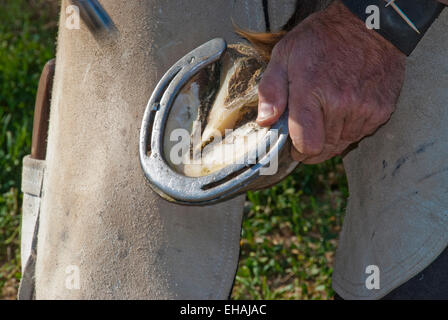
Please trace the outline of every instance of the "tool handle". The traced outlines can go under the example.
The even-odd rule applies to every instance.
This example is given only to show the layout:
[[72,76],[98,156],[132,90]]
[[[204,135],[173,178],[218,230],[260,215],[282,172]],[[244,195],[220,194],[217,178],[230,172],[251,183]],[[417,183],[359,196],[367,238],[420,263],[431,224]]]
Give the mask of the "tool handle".
[[49,118],[51,99],[51,94],[55,68],[55,58],[46,63],[43,69],[40,79],[37,92],[34,113],[32,140],[31,157],[35,159],[44,160],[46,155]]

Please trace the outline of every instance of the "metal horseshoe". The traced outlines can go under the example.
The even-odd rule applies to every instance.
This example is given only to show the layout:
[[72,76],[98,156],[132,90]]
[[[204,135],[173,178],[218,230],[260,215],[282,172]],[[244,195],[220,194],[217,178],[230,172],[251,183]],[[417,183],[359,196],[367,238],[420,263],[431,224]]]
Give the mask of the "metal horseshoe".
[[[140,161],[143,172],[153,190],[166,200],[185,205],[208,205],[232,198],[249,190],[255,190],[271,186],[284,178],[299,164],[292,160],[289,153],[291,144],[288,135],[288,112],[284,113],[277,123],[273,125],[254,152],[257,152],[257,162],[253,164],[232,164],[214,173],[201,177],[187,177],[173,170],[166,160],[163,151],[163,142],[166,123],[173,104],[180,91],[186,83],[202,69],[219,60],[226,50],[227,46],[223,39],[217,38],[207,42],[186,55],[171,67],[160,80],[152,94],[148,103],[144,114],[140,133],[139,150]],[[268,166],[278,158],[278,169],[276,174],[271,176],[260,175],[260,170]],[[273,130],[277,130],[275,136]]]

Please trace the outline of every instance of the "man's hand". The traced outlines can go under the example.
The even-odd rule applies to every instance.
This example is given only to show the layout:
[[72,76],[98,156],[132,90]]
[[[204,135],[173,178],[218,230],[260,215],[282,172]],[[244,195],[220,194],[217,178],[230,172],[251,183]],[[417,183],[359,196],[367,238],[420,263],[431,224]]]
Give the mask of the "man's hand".
[[390,118],[400,93],[404,77],[405,65],[405,55],[374,31],[369,29],[338,0],[324,11],[312,15],[291,31],[275,46],[270,62],[259,85],[259,102],[257,123],[266,126],[275,123],[288,106],[289,112],[289,132],[294,146],[291,154],[295,160],[310,164],[319,163],[341,153],[351,144],[372,133]]

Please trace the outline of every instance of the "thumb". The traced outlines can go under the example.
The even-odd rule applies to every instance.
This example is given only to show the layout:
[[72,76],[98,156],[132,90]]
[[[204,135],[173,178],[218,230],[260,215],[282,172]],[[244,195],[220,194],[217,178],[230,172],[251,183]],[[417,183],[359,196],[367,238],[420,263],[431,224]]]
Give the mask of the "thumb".
[[269,63],[267,68],[263,75],[262,79],[259,84],[258,93],[259,98],[257,123],[262,126],[269,126],[276,122],[285,110],[287,105],[288,97],[288,76],[285,68],[280,62],[273,59]]

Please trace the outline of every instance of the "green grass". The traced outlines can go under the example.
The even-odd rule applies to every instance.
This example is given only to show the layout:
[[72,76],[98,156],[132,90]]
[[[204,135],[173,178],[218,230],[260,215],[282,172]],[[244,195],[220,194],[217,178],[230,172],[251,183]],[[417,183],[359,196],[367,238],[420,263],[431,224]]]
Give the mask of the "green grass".
[[[248,193],[241,243],[241,258],[232,295],[232,299],[324,299],[332,297],[331,282],[332,264],[338,233],[341,227],[347,192],[347,185],[341,159],[334,159],[318,166],[302,166],[284,182],[268,190]],[[41,70],[45,63],[55,55],[56,20],[57,16],[53,0],[0,0],[0,214],[0,298],[14,298],[20,277],[19,237],[21,206],[20,181],[22,157],[30,151],[33,110],[36,90]]]
[[237,299],[327,299],[333,296],[331,285],[332,263],[338,234],[341,228],[347,195],[347,184],[341,160],[337,158],[317,166],[301,166],[293,174],[280,184],[268,190],[248,193],[241,245],[241,256],[232,298]]
[[20,277],[19,237],[21,206],[22,197],[20,191],[21,162],[24,155],[30,152],[32,123],[35,95],[41,70],[46,61],[54,56],[55,23],[51,23],[50,13],[54,12],[53,5],[46,1],[16,0],[0,0],[0,147],[0,296],[13,297]]

